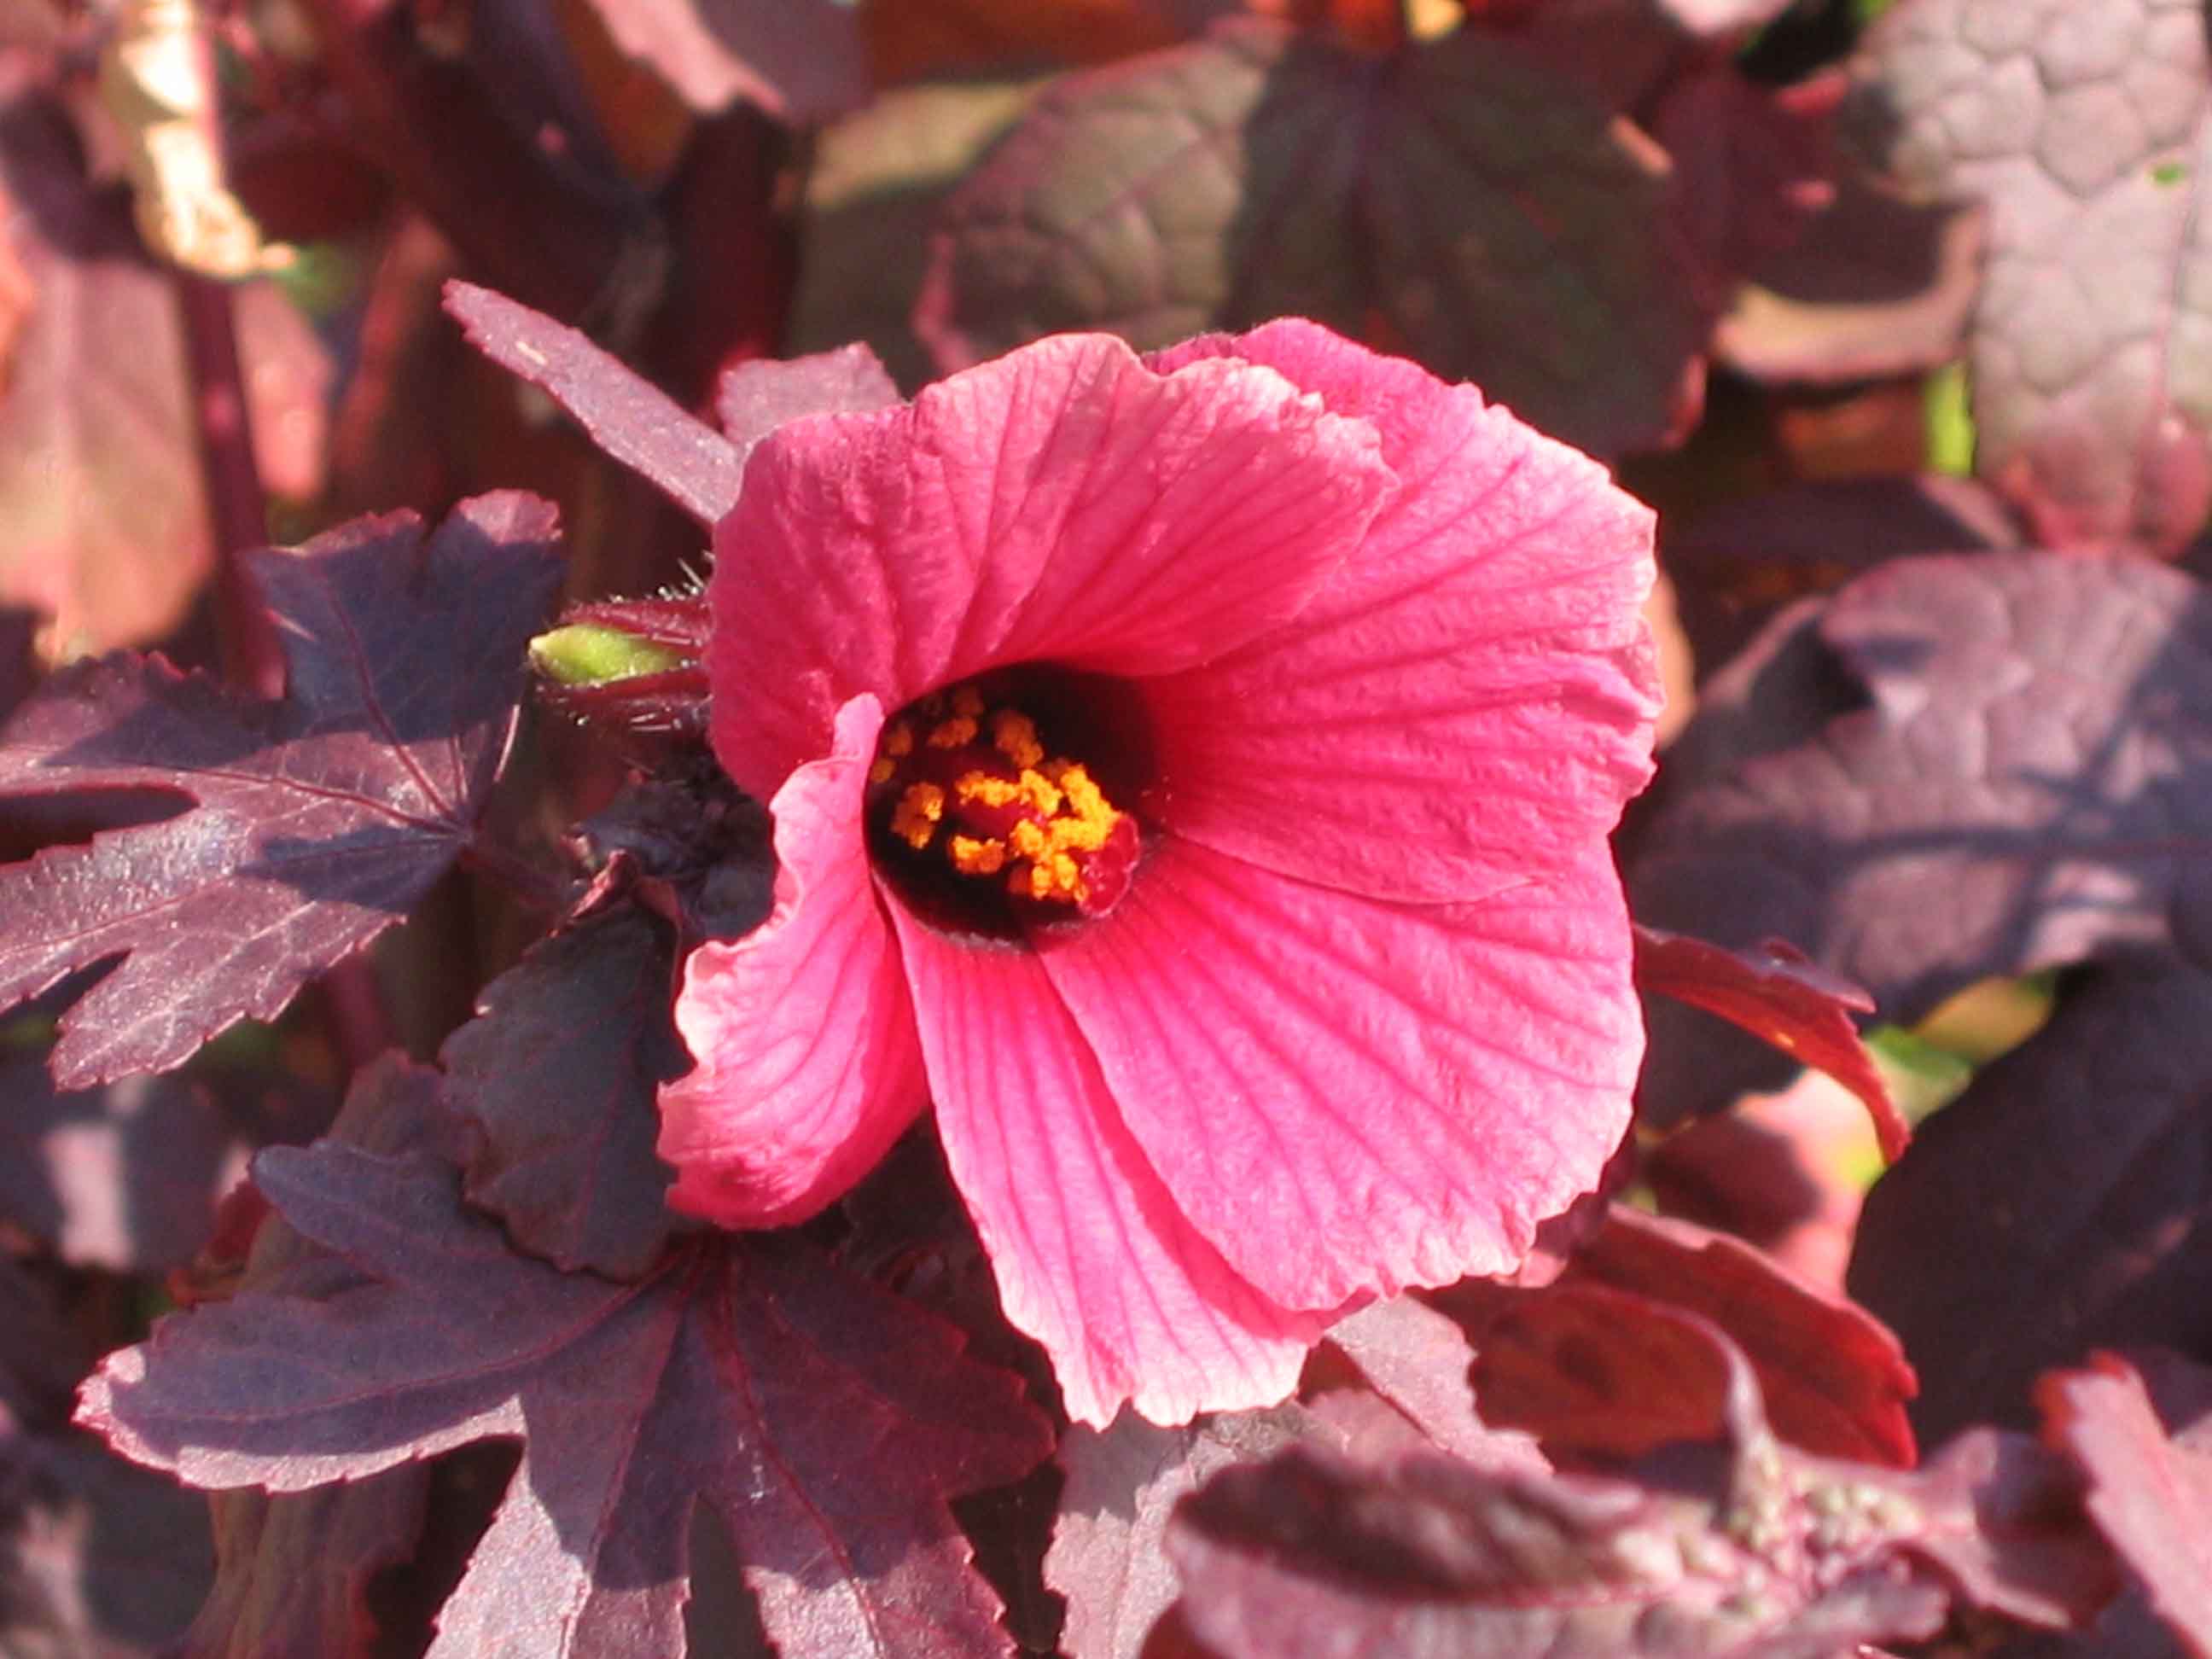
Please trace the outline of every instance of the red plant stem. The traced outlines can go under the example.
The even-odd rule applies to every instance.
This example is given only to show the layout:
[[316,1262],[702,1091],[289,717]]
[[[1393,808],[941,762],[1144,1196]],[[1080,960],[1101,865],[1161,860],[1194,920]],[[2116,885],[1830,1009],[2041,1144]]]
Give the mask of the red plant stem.
[[[215,611],[220,662],[226,684],[263,700],[279,698],[285,692],[285,663],[278,635],[242,556],[267,544],[266,503],[252,445],[251,418],[237,347],[231,290],[222,284],[180,270],[175,279],[184,319],[188,373],[198,438],[215,534]],[[359,956],[337,964],[322,977],[330,1036],[349,1066],[358,1068],[392,1046],[391,1025],[368,959]]]
[[215,535],[215,600],[220,660],[225,682],[257,697],[274,700],[285,692],[285,665],[277,635],[241,556],[267,544],[265,498],[252,442],[251,421],[239,359],[230,292],[225,285],[180,270],[174,276],[184,320],[187,365],[196,426]]

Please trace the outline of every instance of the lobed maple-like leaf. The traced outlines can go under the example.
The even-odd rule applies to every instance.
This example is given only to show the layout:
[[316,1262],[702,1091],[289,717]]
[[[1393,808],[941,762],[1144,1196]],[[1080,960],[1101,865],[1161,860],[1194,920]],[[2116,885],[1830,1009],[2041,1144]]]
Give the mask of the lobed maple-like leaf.
[[592,440],[610,456],[647,478],[695,517],[711,526],[736,501],[744,460],[732,443],[577,331],[490,289],[456,280],[445,285],[445,308],[465,326],[469,341],[500,366],[542,390],[578,420]]
[[2178,965],[2148,963],[2102,968],[2068,983],[2047,1025],[1977,1075],[1966,1091],[1929,1121],[1911,1152],[1869,1194],[1850,1268],[1850,1290],[1899,1332],[1923,1381],[1913,1418],[1923,1437],[1940,1437],[1973,1419],[2027,1425],[2033,1380],[2047,1368],[2076,1362],[2089,1347],[2161,1343],[2195,1354],[2212,1352],[2212,975]]
[[[1673,756],[1667,800],[1650,823],[1629,876],[1632,906],[1644,921],[1731,945],[1786,937],[1824,967],[1867,988],[1888,1020],[1909,1024],[1966,984],[2118,952],[2183,947],[2203,934],[2211,890],[2197,878],[2212,805],[2212,617],[2193,579],[2138,556],[1996,552],[1966,557],[1900,560],[1866,575],[1829,599],[1784,613],[1747,653],[1747,696],[1693,721]],[[1662,1096],[1670,1118],[1724,1101],[1749,1079],[1738,1054],[1712,1045],[1654,1007],[1650,1066],[1672,1067]]]
[[483,992],[477,1018],[449,1037],[439,1057],[447,1073],[446,1101],[479,1132],[465,1182],[469,1200],[501,1218],[516,1244],[568,1271],[586,1268],[615,1279],[635,1279],[648,1270],[672,1235],[675,1221],[662,1200],[672,1174],[655,1155],[657,1085],[686,1069],[690,1061],[672,1022],[673,954],[667,927],[641,908],[621,904],[556,932]]
[[523,1461],[460,1585],[440,1613],[434,1655],[507,1650],[573,1656],[682,1653],[690,1517],[702,1501],[730,1533],[771,1638],[786,1656],[1011,1651],[945,1501],[1019,1476],[1047,1452],[1048,1435],[1012,1378],[963,1358],[950,1330],[787,1238],[714,1239],[665,1258],[659,1272],[635,1284],[562,1273],[510,1249],[498,1226],[462,1204],[457,1170],[421,1151],[393,1158],[329,1142],[263,1154],[254,1176],[288,1224],[313,1247],[248,1293],[164,1321],[147,1344],[110,1356],[83,1390],[78,1414],[127,1455],[203,1486],[290,1492],[367,1476],[486,1437],[520,1438]]
[[2201,6],[2193,0],[2064,0],[2028,7],[1996,0],[1900,0],[1869,33],[1861,65],[1861,125],[1872,151],[1899,176],[1927,192],[1987,204],[1990,260],[1971,337],[1978,470],[2027,507],[2045,542],[2128,534],[2171,550],[2190,539],[2212,505],[2212,320],[2204,300],[2212,252],[2204,206],[2212,141],[2212,71]]
[[1759,1654],[1762,1659],[1826,1659],[1856,1644],[1932,1634],[1954,1595],[2014,1619],[2058,1625],[2094,1607],[2109,1589],[2109,1559],[2063,1499],[2064,1474],[2030,1441],[1983,1433],[1960,1440],[1923,1470],[1908,1473],[1807,1456],[1778,1443],[1765,1425],[1750,1368],[1717,1331],[1694,1316],[1675,1314],[1688,1343],[1703,1339],[1727,1376],[1720,1444],[1670,1446],[1618,1479],[1490,1470],[1425,1453],[1364,1464],[1303,1447],[1218,1475],[1178,1510],[1167,1540],[1185,1584],[1179,1611],[1199,1641],[1226,1659],[1368,1652],[1418,1658],[1475,1652],[1589,1656]]
[[534,498],[508,493],[465,501],[428,539],[413,514],[353,521],[291,552],[271,550],[248,559],[284,644],[289,689],[280,703],[251,704],[157,658],[109,657],[55,674],[0,732],[0,798],[127,792],[191,803],[176,817],[101,831],[88,845],[54,847],[0,871],[0,1003],[37,994],[76,969],[124,958],[64,1016],[52,1064],[56,1082],[69,1088],[178,1064],[210,1034],[241,1017],[273,1017],[306,980],[396,922],[467,844],[506,752],[521,687],[524,646],[542,619],[558,575],[552,508]]
[[1884,1158],[1893,1160],[1903,1152],[1911,1133],[1850,1018],[1852,1012],[1871,1012],[1874,1003],[1860,988],[1823,971],[1784,940],[1767,939],[1740,952],[1638,924],[1634,930],[1636,984],[1647,994],[1656,993],[1727,1019],[1804,1064],[1821,1070],[1850,1089],[1868,1107]]
[[900,402],[900,392],[872,348],[857,342],[830,350],[781,360],[758,360],[736,364],[724,373],[716,393],[716,412],[725,434],[744,453],[779,426],[808,415],[835,412],[866,412]]
[[786,422],[815,413],[872,410],[898,400],[897,390],[870,348],[859,343],[782,361],[754,361],[736,365],[721,377],[716,399],[721,432],[696,417],[580,332],[494,291],[455,279],[445,284],[445,308],[463,325],[470,342],[501,367],[547,393],[574,416],[601,450],[649,480],[702,522],[711,525],[726,514],[737,499],[746,459],[761,439]]
[[2083,1468],[2090,1483],[2085,1503],[2092,1516],[2142,1583],[2152,1605],[2200,1659],[2212,1655],[2212,1371],[2169,1352],[2144,1356],[2148,1377],[2119,1354],[2098,1353],[2086,1369],[2047,1374],[2037,1385],[2046,1442],[2069,1453]]
[[[915,325],[946,372],[1059,329],[1106,328],[1145,348],[1283,313],[1304,314],[1407,352],[1444,377],[1470,379],[1532,423],[1599,454],[1661,444],[1693,419],[1702,392],[1700,353],[1731,283],[1740,212],[1711,225],[1660,146],[1603,100],[1506,33],[1473,25],[1378,58],[1264,20],[1244,20],[1191,44],[1070,77],[1048,88],[945,206]],[[1773,151],[1771,131],[1735,153]]]

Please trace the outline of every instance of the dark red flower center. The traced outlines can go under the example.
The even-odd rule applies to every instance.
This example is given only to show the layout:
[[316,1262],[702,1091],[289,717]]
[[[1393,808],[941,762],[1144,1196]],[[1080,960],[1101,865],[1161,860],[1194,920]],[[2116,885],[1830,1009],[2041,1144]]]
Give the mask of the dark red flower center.
[[1032,670],[961,684],[920,698],[886,721],[869,775],[867,825],[877,866],[910,908],[939,927],[1002,937],[1018,937],[1054,921],[1103,917],[1127,892],[1143,842],[1137,818],[1090,763],[1053,749],[1049,719],[1041,725],[1022,690],[1045,690],[1044,703],[1062,702],[1073,677]]

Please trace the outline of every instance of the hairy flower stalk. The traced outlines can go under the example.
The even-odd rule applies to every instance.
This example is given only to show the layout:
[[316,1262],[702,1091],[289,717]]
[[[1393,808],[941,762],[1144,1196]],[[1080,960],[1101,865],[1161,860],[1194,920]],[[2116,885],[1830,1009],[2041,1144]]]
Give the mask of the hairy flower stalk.
[[949,1163],[992,1260],[1008,1317],[1050,1351],[1072,1415],[1103,1423],[1127,1401],[1159,1421],[1279,1400],[1329,1320],[1370,1297],[1517,1265],[1540,1222],[1590,1188],[1625,1129],[1641,1044],[1626,919],[1605,837],[1647,773],[1656,683],[1638,608],[1650,580],[1650,517],[1588,460],[1421,370],[1297,322],[1141,358],[1103,336],[1054,338],[929,387],[910,405],[792,422],[753,451],[736,507],[719,525],[703,664],[715,753],[738,784],[771,802],[778,867],[775,910],[755,933],[699,947],[686,962],[676,1018],[696,1066],[663,1091],[662,1153],[678,1170],[672,1202],[732,1228],[793,1224],[834,1201],[933,1100]]

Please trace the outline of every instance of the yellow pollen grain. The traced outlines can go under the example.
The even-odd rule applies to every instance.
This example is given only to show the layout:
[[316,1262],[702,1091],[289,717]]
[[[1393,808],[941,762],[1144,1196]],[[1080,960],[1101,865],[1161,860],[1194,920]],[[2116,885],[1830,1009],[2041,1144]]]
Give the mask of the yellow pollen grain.
[[895,775],[896,769],[896,763],[889,758],[879,757],[872,763],[869,772],[869,781],[875,785],[888,782]]
[[968,744],[975,739],[979,729],[975,718],[959,714],[938,725],[928,734],[927,742],[932,748],[950,749]]
[[956,835],[948,842],[948,855],[956,870],[966,875],[991,875],[998,873],[1006,866],[1007,853],[1006,843],[995,838],[981,839]]
[[891,822],[891,830],[917,851],[927,848],[944,813],[945,803],[945,793],[939,786],[920,781],[909,787],[896,806]]
[[1020,820],[1014,824],[1009,833],[1009,839],[1015,851],[1025,859],[1036,860],[1045,855],[1051,849],[1051,837],[1043,827],[1030,820]]
[[993,744],[1018,768],[1026,769],[1039,767],[1045,756],[1033,720],[1013,710],[1000,710],[992,717]]
[[913,729],[903,720],[890,725],[883,742],[883,751],[891,757],[903,757],[911,754],[915,747]]
[[953,787],[956,798],[963,805],[978,802],[991,807],[1003,807],[1023,799],[1021,787],[1017,781],[1000,778],[978,770],[966,773],[956,781]]
[[1022,797],[1025,802],[1048,817],[1060,812],[1064,799],[1062,790],[1035,769],[1024,769],[1020,777]]

